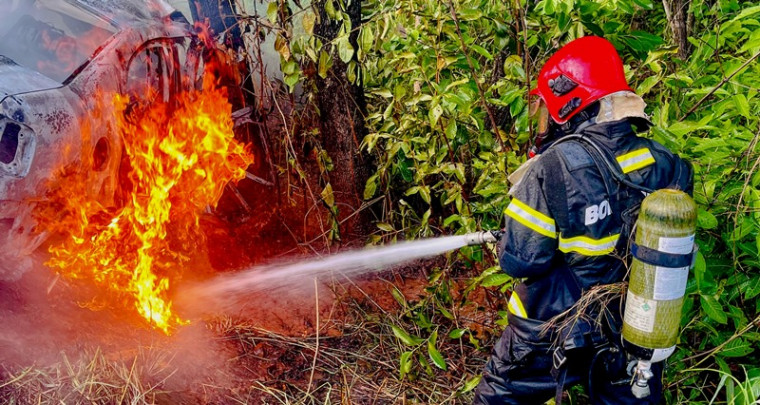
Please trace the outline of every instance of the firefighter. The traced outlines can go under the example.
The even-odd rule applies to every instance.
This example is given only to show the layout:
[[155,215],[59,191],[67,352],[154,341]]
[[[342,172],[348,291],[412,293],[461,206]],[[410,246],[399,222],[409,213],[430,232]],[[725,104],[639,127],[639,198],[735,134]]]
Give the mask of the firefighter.
[[647,130],[652,123],[644,112],[645,103],[627,84],[621,59],[612,44],[603,38],[591,36],[574,40],[557,51],[541,69],[533,95],[537,133],[531,159],[512,176],[511,201],[506,210],[504,234],[497,246],[498,261],[505,272],[518,279],[508,301],[508,325],[494,348],[475,393],[475,404],[541,404],[554,397],[559,405],[565,387],[583,383],[593,403],[658,403],[661,398],[661,368],[653,369],[656,375],[651,381],[652,394],[644,400],[634,398],[631,391],[627,357],[620,347],[621,308],[619,302],[597,310],[594,316],[577,317],[562,329],[551,327],[559,316],[573,316],[575,303],[590,287],[621,282],[626,275],[625,253],[632,224],[646,191],[670,187],[692,193],[692,173],[689,165],[655,141],[637,136],[635,132]]

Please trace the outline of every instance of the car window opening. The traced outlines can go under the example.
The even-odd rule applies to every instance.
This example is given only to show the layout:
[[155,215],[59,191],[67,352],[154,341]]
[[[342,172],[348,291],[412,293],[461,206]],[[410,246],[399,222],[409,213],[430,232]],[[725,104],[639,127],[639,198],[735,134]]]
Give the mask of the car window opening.
[[87,61],[104,42],[115,33],[115,28],[104,21],[86,11],[72,6],[65,2],[37,1],[32,2],[23,1],[19,2],[0,2],[0,54],[9,58],[15,63],[38,72],[56,81],[61,83]]

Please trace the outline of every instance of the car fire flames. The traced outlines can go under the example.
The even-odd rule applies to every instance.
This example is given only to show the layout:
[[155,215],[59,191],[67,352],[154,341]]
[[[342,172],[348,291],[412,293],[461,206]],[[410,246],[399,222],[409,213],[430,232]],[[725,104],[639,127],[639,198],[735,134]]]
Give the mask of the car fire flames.
[[42,246],[50,252],[45,264],[64,278],[92,281],[99,291],[94,304],[132,309],[166,334],[185,321],[171,311],[170,291],[193,254],[206,246],[199,224],[202,214],[215,206],[227,184],[242,179],[254,157],[234,138],[231,106],[225,73],[230,62],[202,27],[194,27],[163,0],[144,2],[69,0],[59,2],[39,0],[9,4],[2,10],[0,36],[0,212],[0,223],[8,239],[1,241],[0,280],[17,280],[30,266],[32,253]]
[[168,294],[173,281],[179,278],[191,252],[204,244],[204,239],[198,228],[200,215],[217,202],[226,184],[243,178],[252,158],[243,145],[235,140],[232,132],[231,108],[223,88],[217,88],[211,75],[205,77],[202,91],[183,92],[171,101],[133,106],[126,95],[114,94],[113,98],[118,130],[123,142],[129,164],[120,183],[123,207],[113,210],[107,209],[81,192],[87,173],[69,173],[62,169],[51,187],[50,203],[37,212],[38,222],[54,233],[64,235],[59,242],[51,244],[49,250],[52,256],[47,264],[65,277],[90,280],[103,290],[109,302],[131,306],[154,326],[168,334],[173,327],[183,323],[179,316],[173,314]]

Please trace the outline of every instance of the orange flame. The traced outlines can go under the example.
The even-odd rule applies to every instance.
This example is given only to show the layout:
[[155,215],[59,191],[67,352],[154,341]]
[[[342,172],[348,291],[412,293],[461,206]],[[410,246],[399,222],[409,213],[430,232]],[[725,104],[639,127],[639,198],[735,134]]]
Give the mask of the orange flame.
[[[242,179],[253,158],[233,136],[230,104],[224,90],[215,85],[211,75],[204,77],[203,91],[183,92],[168,103],[155,102],[147,106],[130,104],[128,96],[118,95],[112,96],[118,125],[129,167],[122,174],[123,205],[116,209],[106,209],[86,195],[86,173],[73,175],[62,169],[51,195],[53,203],[38,211],[38,220],[51,231],[63,235],[63,240],[50,246],[51,259],[46,264],[68,278],[89,279],[102,289],[109,302],[115,302],[132,307],[155,327],[169,334],[173,328],[186,322],[172,312],[169,289],[182,275],[182,269],[194,251],[203,246],[204,238],[199,229],[200,216],[207,207],[215,205],[228,182]],[[84,130],[82,138],[89,138],[89,130]]]

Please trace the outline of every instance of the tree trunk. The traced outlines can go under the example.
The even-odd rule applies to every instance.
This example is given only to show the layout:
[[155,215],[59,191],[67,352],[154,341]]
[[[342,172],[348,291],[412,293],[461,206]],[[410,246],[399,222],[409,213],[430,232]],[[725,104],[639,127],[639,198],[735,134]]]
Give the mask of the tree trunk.
[[679,48],[679,57],[684,60],[688,58],[692,51],[692,47],[688,39],[692,29],[693,20],[691,15],[690,0],[663,0],[664,7],[669,26],[672,32],[675,43]]
[[[360,240],[367,237],[372,231],[372,218],[371,211],[366,209],[356,212],[362,207],[364,186],[370,175],[372,166],[369,156],[360,152],[359,145],[366,133],[364,119],[366,108],[366,102],[361,84],[351,84],[347,77],[347,65],[338,56],[337,47],[333,47],[333,65],[324,79],[316,75],[316,100],[319,111],[319,125],[322,146],[332,160],[334,168],[329,174],[329,180],[332,187],[338,212],[337,220],[344,223],[340,227],[340,236],[343,241]],[[316,0],[313,5],[319,17],[313,33],[326,44],[336,38],[343,22],[329,19],[325,10],[325,2],[333,0]],[[348,0],[346,12],[350,16],[351,28],[349,41],[355,50],[359,50],[357,40],[361,23],[361,0]]]

